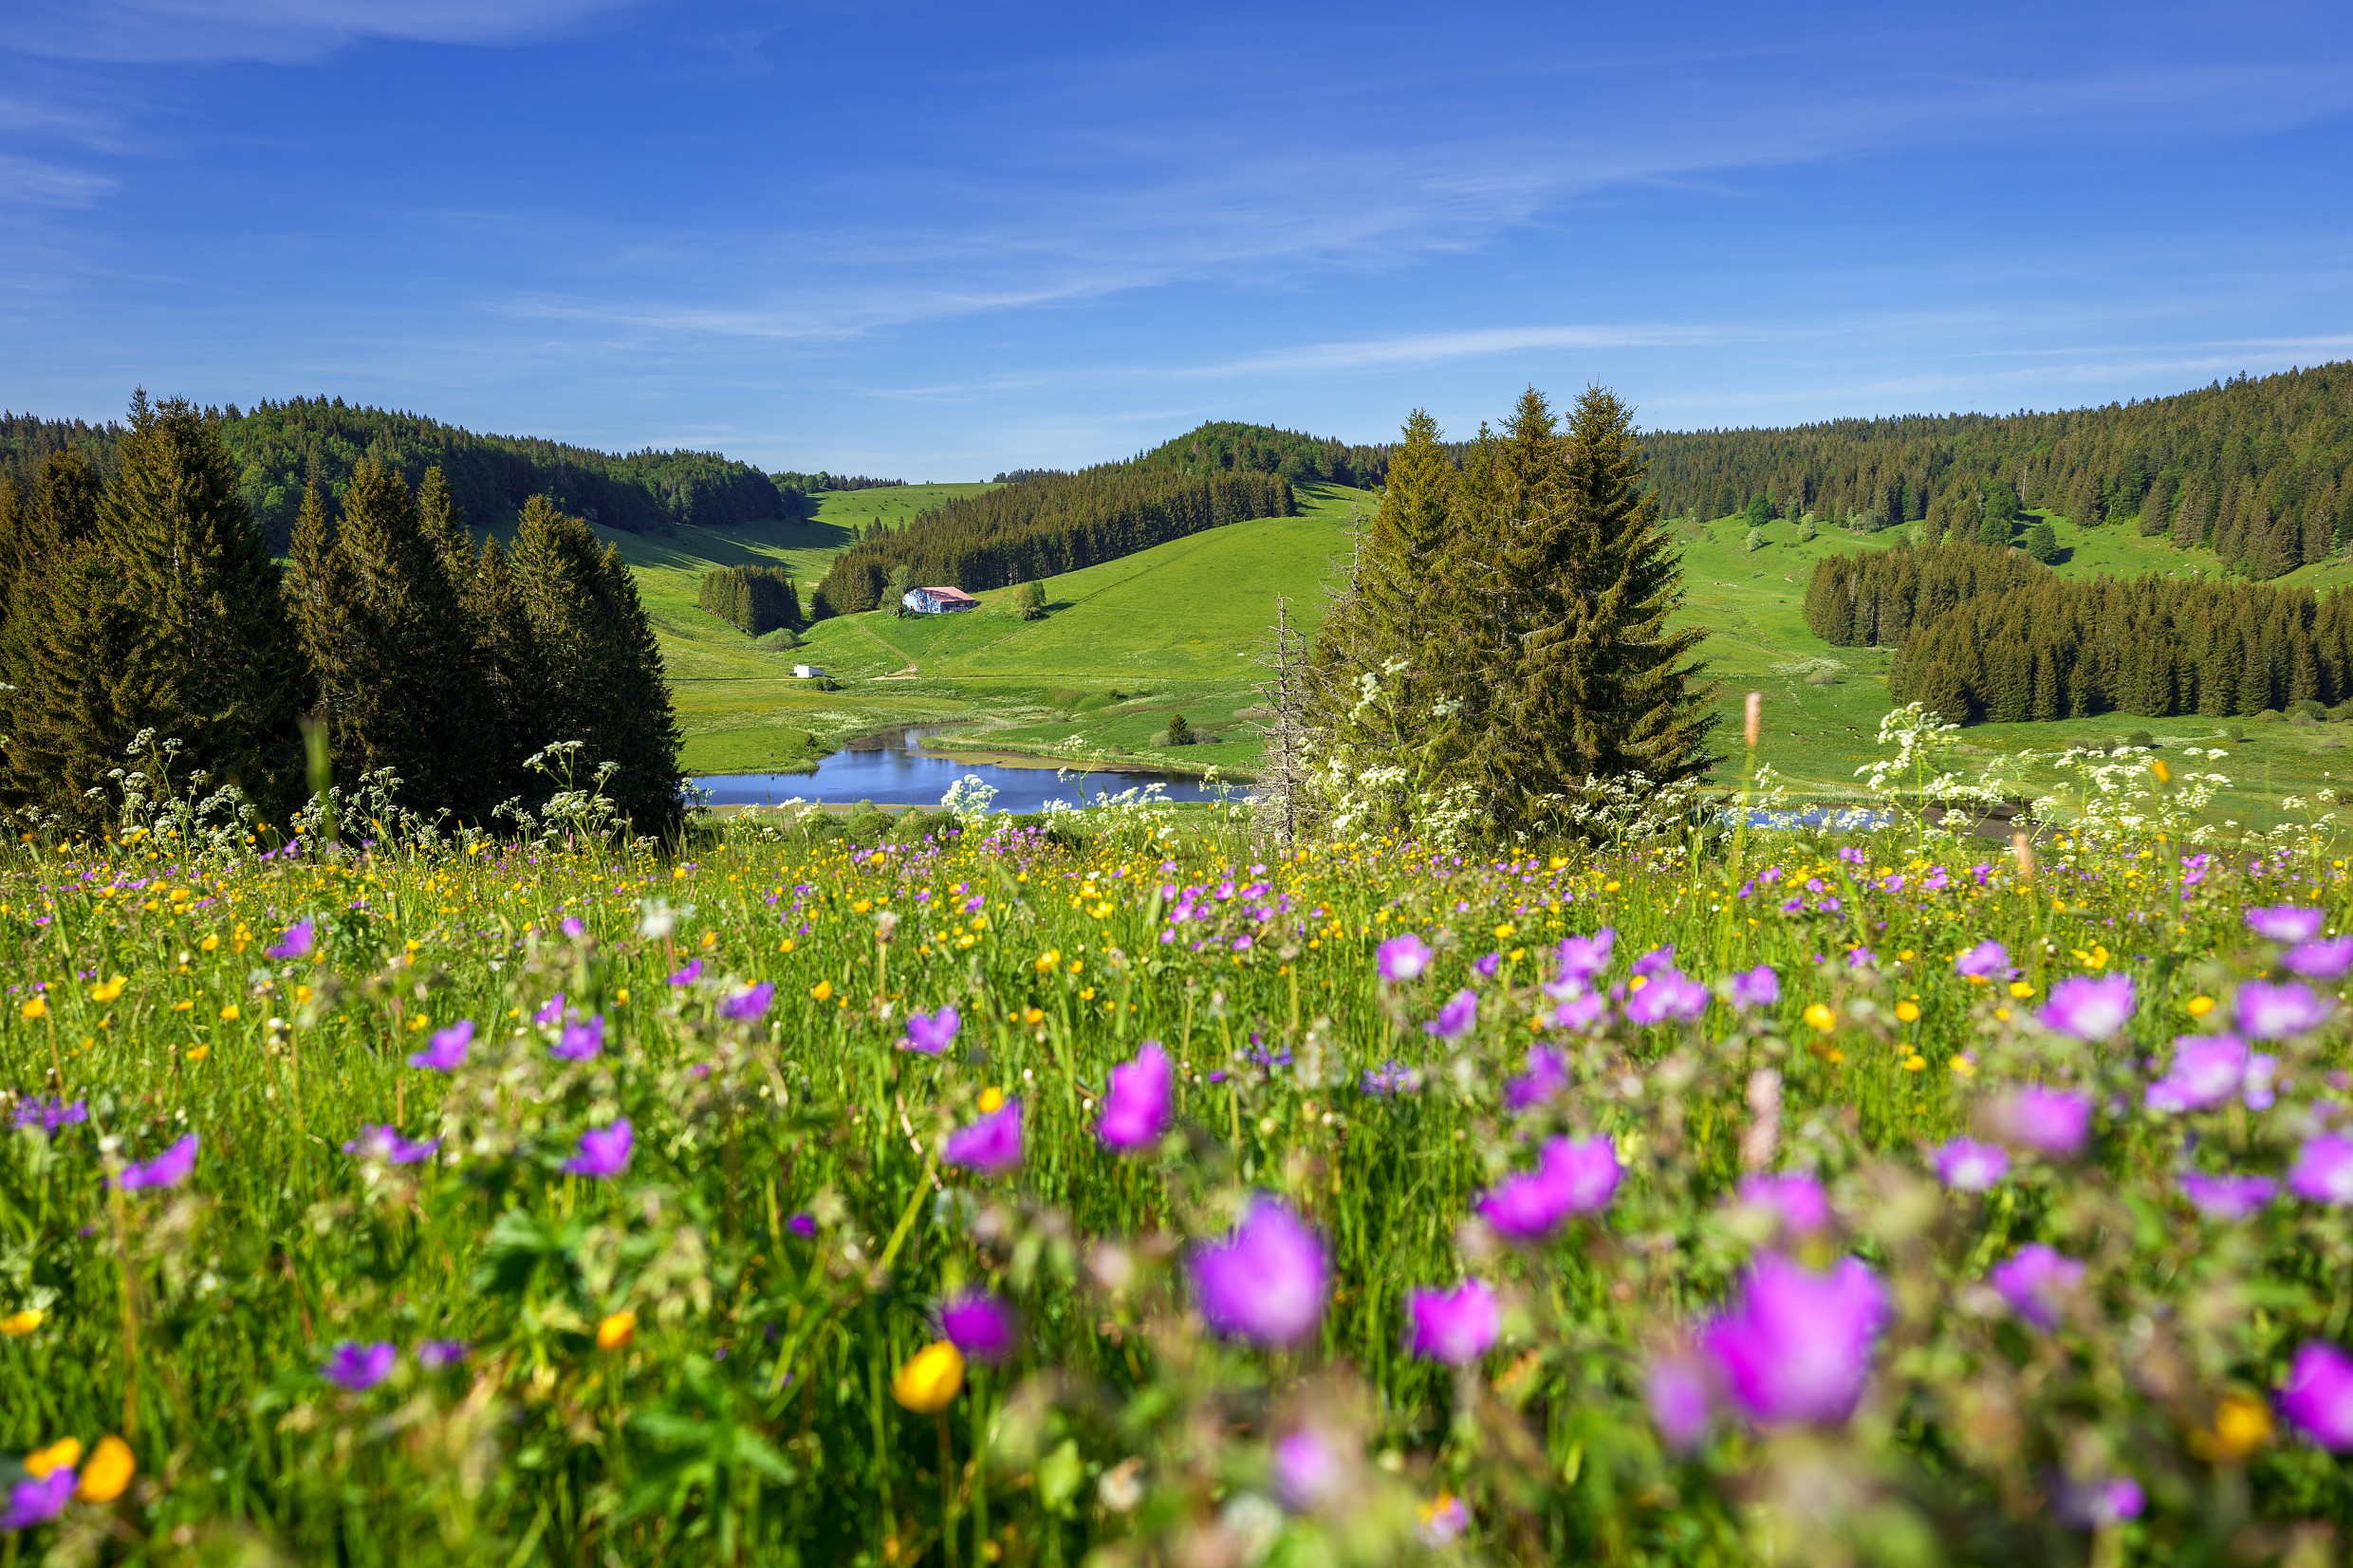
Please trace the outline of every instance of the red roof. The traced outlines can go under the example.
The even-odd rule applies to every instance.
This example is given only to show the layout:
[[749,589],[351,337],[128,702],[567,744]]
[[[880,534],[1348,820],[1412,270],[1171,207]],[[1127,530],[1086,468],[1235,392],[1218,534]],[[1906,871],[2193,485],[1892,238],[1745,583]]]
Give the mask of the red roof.
[[927,586],[918,590],[945,601],[958,601],[970,603],[977,603],[977,599],[957,588],[951,586]]

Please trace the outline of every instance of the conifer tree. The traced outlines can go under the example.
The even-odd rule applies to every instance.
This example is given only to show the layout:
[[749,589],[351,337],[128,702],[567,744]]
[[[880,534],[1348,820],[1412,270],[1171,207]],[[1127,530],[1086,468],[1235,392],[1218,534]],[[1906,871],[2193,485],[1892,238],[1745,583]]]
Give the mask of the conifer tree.
[[1383,832],[1405,826],[1448,728],[1431,712],[1449,677],[1443,662],[1454,655],[1453,639],[1437,636],[1445,609],[1436,572],[1448,537],[1457,478],[1436,423],[1425,412],[1414,411],[1390,459],[1380,507],[1358,538],[1346,591],[1332,604],[1317,637],[1305,681],[1306,723],[1328,753],[1342,751],[1397,766],[1396,784],[1374,807],[1365,826]]
[[181,743],[181,775],[201,770],[212,784],[237,784],[274,820],[296,800],[302,754],[296,721],[307,673],[281,604],[279,573],[237,489],[237,476],[210,420],[181,399],[154,403],[136,394],[120,445],[118,474],[96,511],[90,542],[53,575],[43,622],[27,628],[25,710],[83,715],[69,726],[58,719],[49,743],[65,749],[47,760],[28,755],[42,744],[27,733],[10,743],[10,774],[39,777],[33,791],[52,799],[118,763],[139,730]]
[[345,779],[389,767],[401,782],[401,800],[413,809],[479,821],[492,803],[487,743],[490,702],[456,587],[448,575],[441,538],[429,532],[416,499],[399,473],[371,460],[356,466],[344,494],[343,520],[324,551],[319,548],[314,491],[306,495],[293,545],[297,570],[291,596],[299,634],[313,667],[339,773]]
[[1714,761],[1705,742],[1714,721],[1706,707],[1714,691],[1687,658],[1706,634],[1697,628],[1670,632],[1665,621],[1680,600],[1680,561],[1643,486],[1644,465],[1626,405],[1598,386],[1583,395],[1564,432],[1531,388],[1495,447],[1487,534],[1494,544],[1493,615],[1476,672],[1491,694],[1464,767],[1502,839],[1558,825],[1547,818],[1592,779],[1640,773],[1655,784],[1674,783],[1703,774]]
[[499,802],[527,801],[542,793],[546,782],[526,771],[524,761],[547,741],[565,738],[549,730],[550,693],[547,662],[509,554],[494,536],[483,543],[466,596],[469,618],[483,641],[486,682],[491,703],[491,791]]
[[535,495],[524,507],[512,565],[514,578],[546,673],[546,702],[534,739],[583,741],[581,785],[605,761],[620,766],[605,790],[641,833],[659,834],[674,829],[681,813],[682,780],[676,763],[679,735],[658,644],[625,563],[616,548],[600,549],[583,521],[563,515],[547,497]]

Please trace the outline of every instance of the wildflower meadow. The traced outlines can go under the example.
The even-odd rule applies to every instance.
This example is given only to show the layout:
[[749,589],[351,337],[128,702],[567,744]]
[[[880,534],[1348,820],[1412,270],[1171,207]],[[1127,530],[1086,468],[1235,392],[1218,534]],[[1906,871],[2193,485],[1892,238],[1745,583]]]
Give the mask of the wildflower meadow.
[[1028,1564],[2334,1562],[2353,1515],[2353,1080],[2346,1076],[2347,866],[2325,821],[2259,837],[2195,819],[2171,777],[2132,756],[2081,762],[2078,795],[2037,839],[1981,838],[1893,786],[1873,832],[1762,831],[1748,813],[1504,857],[1377,839],[1273,850],[1220,811],[931,816],[895,840],[855,842],[823,813],[754,812],[702,825],[670,847],[561,824],[508,839],[360,829],[203,834],[163,813],[99,843],[24,841],[0,872],[9,987],[0,1025],[0,1430],[8,1561]]

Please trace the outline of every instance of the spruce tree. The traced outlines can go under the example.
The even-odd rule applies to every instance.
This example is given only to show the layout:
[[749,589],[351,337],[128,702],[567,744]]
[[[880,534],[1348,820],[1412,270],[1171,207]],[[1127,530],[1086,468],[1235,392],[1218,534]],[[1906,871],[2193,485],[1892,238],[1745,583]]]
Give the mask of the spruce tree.
[[411,809],[479,821],[492,803],[486,745],[490,705],[455,585],[448,576],[440,541],[428,532],[415,497],[399,473],[369,459],[356,466],[344,494],[343,519],[324,551],[318,548],[314,494],[307,494],[293,546],[297,568],[290,597],[302,642],[314,669],[338,772],[344,780],[387,767],[401,781],[400,798]]
[[1657,784],[1702,775],[1714,760],[1707,747],[1714,690],[1688,657],[1706,634],[1697,628],[1669,631],[1666,619],[1680,601],[1680,560],[1643,485],[1644,464],[1628,408],[1597,386],[1584,393],[1563,432],[1531,388],[1496,447],[1491,535],[1497,549],[1492,580],[1499,636],[1487,640],[1479,673],[1492,694],[1465,767],[1502,839],[1554,825],[1546,819],[1590,780],[1640,773]]
[[1305,680],[1306,722],[1327,752],[1402,766],[1397,784],[1374,808],[1365,827],[1380,831],[1401,830],[1410,820],[1415,798],[1426,784],[1445,727],[1431,710],[1447,681],[1451,638],[1439,636],[1442,609],[1436,573],[1448,534],[1457,478],[1436,423],[1426,413],[1414,411],[1391,457],[1380,508],[1358,539],[1347,589],[1326,613]]
[[204,770],[213,784],[239,784],[273,821],[298,798],[302,755],[297,721],[307,678],[302,653],[282,608],[279,572],[237,488],[237,474],[211,420],[180,398],[150,404],[142,391],[135,397],[119,450],[119,471],[98,510],[92,541],[105,590],[122,614],[106,619],[109,631],[129,627],[130,641],[118,668],[105,676],[113,726],[91,738],[116,754],[141,729],[182,743],[181,770]]
[[534,495],[523,509],[512,571],[547,675],[540,730],[547,741],[583,741],[576,782],[583,784],[604,761],[620,766],[605,790],[641,834],[673,831],[680,818],[682,781],[676,759],[679,737],[658,643],[625,563],[616,548],[600,549],[584,522],[562,514],[547,497]]
[[487,687],[491,706],[491,792],[499,802],[531,801],[545,792],[546,781],[524,768],[526,759],[549,740],[564,738],[548,730],[547,715],[551,701],[547,662],[508,552],[493,536],[483,543],[466,596],[469,618],[482,638]]

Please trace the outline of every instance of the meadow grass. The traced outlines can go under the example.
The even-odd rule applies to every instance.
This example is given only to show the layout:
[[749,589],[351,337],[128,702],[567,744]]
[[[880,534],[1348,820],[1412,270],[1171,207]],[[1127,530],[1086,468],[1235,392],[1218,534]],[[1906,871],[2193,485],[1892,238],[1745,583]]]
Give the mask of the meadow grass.
[[[752,812],[705,829],[683,854],[593,841],[314,846],[260,859],[153,839],[17,847],[0,876],[0,925],[12,948],[0,1060],[20,1126],[0,1148],[0,1450],[126,1435],[139,1477],[47,1525],[67,1560],[287,1555],[297,1560],[939,1562],[1369,1561],[1459,1550],[1511,1561],[1981,1560],[2201,1560],[2318,1540],[2294,1522],[2353,1522],[2344,1472],[2277,1422],[2269,1400],[2300,1343],[2345,1334],[2352,1250],[2338,1209],[2287,1198],[2231,1222],[2184,1204],[2177,1166],[2275,1172],[2341,1110],[2343,1024],[2274,1030],[2275,1099],[2166,1116],[2140,1108],[2177,1033],[2221,1026],[2247,978],[2280,963],[2240,922],[2253,902],[2346,910],[2344,864],[2307,845],[2210,860],[2156,836],[2046,842],[2037,867],[1917,827],[1838,842],[1761,835],[1486,859],[1380,842],[1267,854],[1220,813],[1111,812],[871,847],[821,819]],[[1742,1421],[1729,1403],[1697,1439],[1654,1426],[1658,1370],[1773,1247],[1817,1265],[1852,1255],[1886,1283],[1885,1319],[1855,1359],[1858,1413]],[[1278,1194],[1327,1248],[1328,1281],[1307,1337],[1272,1348],[1206,1333],[1185,1260],[1256,1193]],[[1622,1171],[1615,1196],[1535,1244],[1510,1245],[1473,1208],[1548,1137],[1603,1135]],[[1405,1293],[1470,1277],[1497,1292],[1501,1340],[1455,1368],[1405,1353]],[[1010,1358],[964,1365],[947,1398],[906,1370],[951,1298],[982,1289],[1019,1315]],[[1175,1063],[1170,1131],[1125,1154],[1096,1133],[1107,1074],[1150,1040]],[[2090,1262],[2055,1334],[2022,1325],[1985,1283],[1990,1266],[2037,1238]],[[2094,1135],[2079,1153],[2002,1131],[2002,1095],[2028,1079],[2084,1092]],[[2129,1024],[2081,1039],[2035,1021],[2066,985],[2121,975],[2138,988]],[[1965,1128],[2010,1141],[2010,1175],[1984,1194],[1938,1190],[1925,1152]],[[1644,988],[1763,967],[1779,998],[1638,1019]],[[992,1175],[948,1160],[949,1134],[1018,1105],[1019,1168]],[[1743,1175],[1781,1169],[1818,1178],[1830,1208],[1802,1227],[1738,1194]],[[636,1142],[621,1174],[567,1174],[587,1133],[628,1119]],[[1586,1022],[1558,944],[1614,930]],[[107,1174],[200,1139],[185,1183],[110,1190]],[[382,1382],[346,1389],[322,1375],[342,1343],[392,1346]],[[1375,950],[1410,932],[1431,950],[1426,972],[1384,981]],[[2071,1499],[2128,1479],[2144,1497],[2131,1515],[2089,1521]],[[907,1050],[911,1013],[961,1015],[944,1055]],[[464,1020],[472,1038],[450,1071],[408,1065]],[[1992,937],[2008,947],[1991,979],[1957,974],[1955,956]],[[371,1125],[435,1148],[405,1164]],[[1563,1081],[1526,1090],[1540,1046]]]

